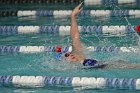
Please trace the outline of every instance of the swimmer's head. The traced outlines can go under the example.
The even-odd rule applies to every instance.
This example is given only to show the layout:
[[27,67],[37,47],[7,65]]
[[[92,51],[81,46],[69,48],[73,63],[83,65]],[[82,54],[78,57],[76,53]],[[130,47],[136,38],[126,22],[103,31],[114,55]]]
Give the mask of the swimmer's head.
[[64,58],[70,62],[74,62],[78,61],[78,59],[76,55],[70,52],[66,53],[65,53],[64,57],[66,57]]

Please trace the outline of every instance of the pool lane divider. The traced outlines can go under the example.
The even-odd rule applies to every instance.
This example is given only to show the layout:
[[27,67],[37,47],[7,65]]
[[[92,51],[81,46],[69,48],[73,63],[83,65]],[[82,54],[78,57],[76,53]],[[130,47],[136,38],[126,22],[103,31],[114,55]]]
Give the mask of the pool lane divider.
[[[81,11],[78,15],[81,16],[126,16],[130,15],[135,16],[140,14],[140,10],[85,10]],[[29,15],[36,16],[63,16],[61,17],[66,16],[70,16],[72,11],[73,10],[45,10],[31,11],[19,11],[21,10],[17,11],[17,15],[18,17],[25,16],[31,16]]]
[[[18,17],[31,16],[47,17],[53,16],[55,17],[59,17],[70,16],[72,11],[73,10],[25,10],[11,11],[7,10],[9,11],[5,11],[1,10],[0,12],[0,16],[4,17],[9,16],[16,16]],[[98,16],[96,17],[101,16],[122,16],[120,17],[125,16],[133,16],[140,17],[140,10],[83,10],[77,15],[80,16]]]
[[84,4],[87,6],[91,5],[96,6],[94,5],[103,6],[108,6],[119,5],[123,5],[123,6],[128,4],[131,5],[139,5],[140,4],[140,0],[84,0]]
[[22,87],[30,87],[34,88],[39,87],[48,87],[53,86],[58,87],[56,86],[63,87],[70,87],[74,88],[79,87],[86,87],[88,89],[123,89],[136,90],[140,90],[140,79],[128,78],[109,78],[97,77],[99,78],[93,77],[63,77],[47,76],[12,76],[8,75],[10,76],[0,76],[0,86],[6,87],[5,86]]
[[[72,47],[70,46],[0,46],[0,54],[8,54],[21,53],[25,53],[29,54],[34,53],[38,53],[53,52],[70,52],[72,51]],[[131,47],[123,47],[107,46],[94,46],[96,47],[92,46],[90,46],[86,48],[86,51],[93,52],[98,52],[113,53],[117,53],[121,52],[126,53],[132,53],[130,52],[139,53],[140,51],[140,50],[137,46]]]
[[[55,25],[53,26],[0,26],[0,35],[8,35],[21,34],[25,34],[40,33],[54,34],[62,36],[66,35],[70,35],[70,26],[61,26]],[[125,25],[119,26],[110,26],[104,25],[106,26],[78,26],[80,33],[85,34],[93,34],[97,35],[108,34],[120,35],[133,33],[137,32],[140,33],[140,28],[139,24],[138,26],[128,26],[130,25],[124,26]]]
[[84,1],[84,4],[87,5],[96,5],[105,6],[116,5],[120,5],[124,4],[122,5],[128,4],[139,5],[140,3],[140,1],[138,0],[0,0],[0,3],[1,5],[10,4],[8,5],[12,4],[16,4],[14,5],[19,4],[76,4],[81,2]]

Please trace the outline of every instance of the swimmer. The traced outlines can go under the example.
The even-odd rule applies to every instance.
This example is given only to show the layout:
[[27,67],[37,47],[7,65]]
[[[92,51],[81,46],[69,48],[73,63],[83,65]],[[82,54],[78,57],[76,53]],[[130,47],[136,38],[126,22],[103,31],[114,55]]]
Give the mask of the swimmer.
[[81,10],[82,3],[80,4],[76,7],[75,8],[72,12],[71,15],[71,23],[70,34],[72,42],[72,52],[69,52],[64,54],[65,60],[67,60],[69,62],[77,62],[81,64],[85,67],[98,68],[108,68],[106,69],[111,68],[140,68],[140,65],[136,64],[128,64],[127,62],[120,60],[116,62],[100,62],[94,59],[86,59],[82,50],[82,44],[81,46],[80,36],[78,28],[78,25],[76,20],[76,16]]
[[80,40],[80,36],[78,28],[78,25],[76,20],[76,16],[82,9],[81,7],[83,3],[80,4],[76,7],[75,8],[72,12],[71,15],[71,23],[70,34],[72,42],[72,52],[69,52],[64,55],[66,60],[70,62],[78,62],[84,66],[90,66],[100,68],[104,67],[106,64],[101,64],[97,61],[93,59],[86,59],[82,50],[82,46]]

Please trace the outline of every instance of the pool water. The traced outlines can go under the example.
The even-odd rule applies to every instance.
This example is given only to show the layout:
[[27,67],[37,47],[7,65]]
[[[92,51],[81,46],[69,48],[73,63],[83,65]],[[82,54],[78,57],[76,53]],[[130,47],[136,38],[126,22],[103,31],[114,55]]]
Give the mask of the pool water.
[[[65,62],[57,61],[53,58],[54,53],[49,53],[45,52],[47,53],[42,53],[26,54],[22,53],[6,54],[1,54],[0,57],[0,75],[19,75],[24,76],[22,75],[45,76],[54,76],[85,77],[99,77],[120,78],[139,78],[140,74],[139,69],[107,69],[109,70],[101,69],[83,69],[76,65],[70,64]],[[0,45],[24,46],[57,46],[55,45],[62,46],[69,46],[70,44],[70,36],[60,36],[57,34],[46,34],[41,34],[15,35],[7,36],[1,35],[0,38]],[[102,35],[86,34],[81,34],[81,38],[80,38],[84,46],[95,46],[104,45],[122,47],[135,47],[139,48],[139,34],[138,36],[136,32],[131,34],[125,34],[121,36]],[[0,87],[0,93],[53,93],[58,92],[62,93],[63,92],[70,93],[74,92],[85,93],[126,93],[132,92],[139,93],[139,91],[131,90],[121,90],[107,89],[103,90],[79,89],[76,90],[72,88],[66,87],[61,88],[57,87],[35,88],[22,88],[4,87]],[[1,17],[0,20],[0,25],[70,25],[70,17],[63,18],[45,17],[20,17],[22,18],[14,17]],[[80,25],[128,25],[128,22],[132,25],[139,25],[140,23],[139,18],[132,17],[130,16],[126,17],[128,21],[123,17],[96,17],[82,16],[77,18],[79,26]],[[131,52],[127,53],[121,52],[115,52],[111,53],[105,52],[86,52],[87,56],[91,58],[96,58],[97,60],[106,61],[113,61],[121,59],[129,62],[130,63],[135,63],[140,64],[140,52]],[[74,7],[70,7],[71,10]]]

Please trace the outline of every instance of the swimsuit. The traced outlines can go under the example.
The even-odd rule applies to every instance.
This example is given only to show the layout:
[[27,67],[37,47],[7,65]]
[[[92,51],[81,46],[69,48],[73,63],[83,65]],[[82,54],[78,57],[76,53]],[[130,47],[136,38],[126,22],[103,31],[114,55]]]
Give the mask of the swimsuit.
[[103,68],[107,65],[102,63],[97,61],[98,60],[90,59],[85,59],[83,63],[83,66],[95,68]]

